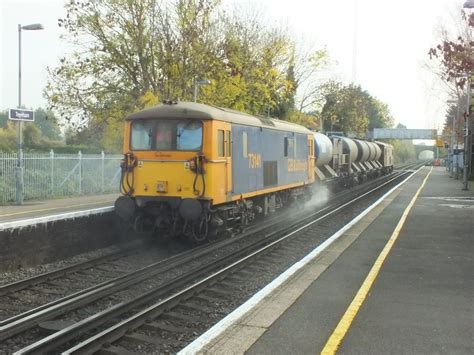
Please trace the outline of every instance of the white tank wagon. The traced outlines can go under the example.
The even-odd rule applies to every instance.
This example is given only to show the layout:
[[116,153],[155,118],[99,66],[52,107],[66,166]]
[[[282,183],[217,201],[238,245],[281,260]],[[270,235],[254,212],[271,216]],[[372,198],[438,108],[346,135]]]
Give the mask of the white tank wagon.
[[393,146],[389,144],[377,141],[373,142],[378,145],[381,150],[381,155],[379,161],[382,166],[382,173],[385,174],[389,173],[393,171]]
[[382,156],[382,151],[379,145],[375,144],[377,143],[370,142],[370,144],[372,144],[375,148],[376,155],[374,160],[378,161],[379,162],[380,162],[381,154]]
[[353,162],[358,163],[362,163],[368,161],[371,154],[371,151],[369,146],[367,142],[355,139],[353,140],[356,145],[358,150],[358,154],[356,160]]
[[336,180],[345,185],[352,185],[360,183],[369,178],[373,178],[393,170],[391,166],[387,168],[384,165],[384,160],[390,164],[393,162],[391,152],[392,146],[388,144],[355,139],[339,136],[327,136],[321,133],[313,133],[314,141],[315,171],[317,176],[320,180]]
[[331,140],[325,135],[318,132],[313,133],[314,136],[315,148],[316,166],[322,166],[330,164],[333,158],[333,144]]
[[377,161],[379,160],[381,155],[381,151],[380,147],[376,144],[372,142],[360,140],[355,139],[354,141],[358,147],[358,157],[356,161],[357,162],[372,162]]
[[351,167],[353,171],[357,172],[357,178],[365,181],[369,177],[375,177],[380,175],[381,171],[382,165],[379,160],[381,156],[381,150],[379,146],[375,143],[363,140],[355,139],[353,140],[358,150],[357,158],[351,163]]
[[341,137],[341,139],[343,143],[343,153],[347,155],[348,157],[348,163],[350,164],[356,162],[359,154],[359,151],[357,145],[354,140],[345,137]]
[[316,161],[315,167],[315,171],[320,180],[324,180],[329,177],[335,177],[338,175],[333,168],[337,163],[333,161],[334,159],[334,154],[333,143],[329,137],[323,134],[318,132],[313,132],[314,140],[314,154]]
[[381,150],[379,146],[376,144],[372,142],[366,141],[366,142],[369,146],[370,152],[369,161],[374,162],[378,162],[380,158],[381,154]]

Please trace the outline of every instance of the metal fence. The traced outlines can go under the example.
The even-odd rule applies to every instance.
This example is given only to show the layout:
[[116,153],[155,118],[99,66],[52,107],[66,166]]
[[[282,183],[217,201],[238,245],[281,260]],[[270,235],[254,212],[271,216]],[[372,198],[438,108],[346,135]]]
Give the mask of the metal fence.
[[[39,199],[46,199],[55,197],[119,192],[120,166],[121,155],[92,154],[57,154],[52,151],[48,153],[23,153],[24,179],[24,200]],[[0,153],[0,204],[6,204],[15,202],[16,194],[16,179],[17,153]]]

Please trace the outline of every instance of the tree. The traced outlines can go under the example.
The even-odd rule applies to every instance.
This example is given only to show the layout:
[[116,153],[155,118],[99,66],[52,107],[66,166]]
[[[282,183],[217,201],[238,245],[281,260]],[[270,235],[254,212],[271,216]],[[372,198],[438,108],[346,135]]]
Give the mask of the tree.
[[412,140],[390,140],[387,142],[393,145],[394,157],[394,164],[398,164],[416,160],[417,158],[416,154],[416,150]]
[[[446,86],[450,94],[458,98],[458,106],[460,102],[466,102],[467,96],[467,74],[470,73],[471,77],[474,71],[474,55],[473,51],[474,43],[470,34],[474,26],[474,11],[467,15],[465,11],[461,11],[460,21],[458,28],[460,29],[456,36],[450,35],[448,31],[444,30],[442,39],[439,44],[429,50],[428,54],[430,59],[438,66],[438,76]],[[454,134],[454,138],[456,142],[462,141],[462,127],[464,123],[462,116],[463,112],[457,109],[456,106],[450,105],[446,114],[443,130],[443,136],[450,139],[453,136],[453,119],[456,119],[455,125],[457,128]]]
[[[60,134],[60,130],[55,117],[51,111],[45,111],[42,107],[35,110],[35,122],[25,122],[23,125],[23,138],[24,146],[25,150],[32,149],[46,150],[56,143],[61,139]],[[0,112],[0,139],[4,141],[0,145],[0,150],[7,151],[15,151],[17,146],[17,129],[15,123],[8,120],[8,111]]]
[[10,152],[15,151],[17,142],[17,135],[16,130],[14,126],[11,121],[10,122],[6,122],[4,127],[0,129],[0,152]]
[[302,112],[309,109],[315,109],[314,105],[317,104],[320,99],[320,94],[324,89],[325,83],[321,82],[320,78],[318,77],[322,70],[326,69],[329,65],[330,61],[329,55],[325,47],[321,49],[314,50],[309,50],[300,54],[296,54],[294,74],[295,89],[300,88],[300,92],[298,96],[298,110]]
[[32,122],[27,122],[24,124],[23,131],[23,140],[24,148],[27,149],[41,149],[42,147],[42,141],[41,132],[39,128]]
[[66,121],[80,114],[81,120],[75,124],[83,124],[120,103],[122,112],[126,113],[138,108],[136,104],[139,98],[149,92],[161,99],[191,100],[194,79],[210,79],[213,84],[202,89],[202,98],[211,103],[239,109],[254,113],[262,113],[269,107],[274,109],[286,94],[287,85],[285,78],[288,62],[290,42],[285,30],[277,28],[264,28],[258,17],[246,18],[218,12],[219,0],[178,0],[170,4],[149,0],[102,0],[98,1],[72,1],[65,7],[69,16],[59,21],[59,25],[67,30],[67,38],[79,49],[63,59],[56,69],[49,69],[49,82],[45,92],[52,108]]
[[60,134],[61,134],[59,126],[56,118],[53,112],[49,110],[47,111],[41,108],[35,110],[35,119],[34,124],[38,127],[41,132],[41,137],[54,141],[58,141],[61,139]]
[[67,37],[77,49],[68,57],[61,58],[59,67],[53,69],[49,68],[49,81],[45,91],[51,108],[58,112],[63,120],[70,121],[74,118],[75,125],[82,125],[94,115],[105,111],[119,101],[124,110],[131,110],[134,101],[150,89],[158,91],[159,73],[154,67],[159,59],[154,44],[162,42],[151,32],[158,24],[159,17],[157,4],[155,0],[128,1],[124,0],[101,0],[97,1],[71,1],[66,5],[67,17],[59,20],[59,26],[67,29]]
[[[454,137],[455,143],[459,142],[463,142],[463,136],[464,118],[460,111],[455,104],[450,104],[446,112],[445,120],[443,128],[443,135],[446,140],[451,143],[451,138]],[[453,137],[453,120],[455,120],[455,131]],[[465,102],[466,98],[465,95],[461,100],[461,102]]]
[[288,121],[302,125],[313,130],[318,130],[320,129],[319,122],[319,118],[315,112],[311,113],[303,113],[296,110],[292,110],[294,111],[291,111],[288,117]]
[[1,111],[0,114],[0,129],[5,128],[7,127],[8,119],[8,111]]
[[285,28],[263,25],[261,14],[254,11],[227,13],[221,9],[219,0],[176,0],[172,2],[161,2],[154,0],[108,0],[86,1],[70,1],[66,6],[67,18],[59,20],[59,25],[65,29],[67,38],[77,50],[61,59],[58,67],[49,69],[49,78],[45,93],[51,109],[76,133],[68,132],[69,140],[76,140],[81,137],[91,144],[107,149],[120,150],[123,119],[130,113],[144,108],[147,94],[157,102],[167,99],[192,100],[194,80],[209,79],[211,84],[200,88],[199,100],[213,105],[227,107],[254,114],[264,115],[271,114],[285,119],[294,106],[294,99],[297,87],[293,72],[296,67],[294,45]]
[[456,39],[451,39],[446,36],[439,44],[429,50],[428,54],[431,59],[438,59],[440,62],[441,71],[443,79],[447,81],[455,84],[455,86],[462,89],[465,85],[467,81],[466,73],[470,72],[472,73],[474,69],[474,52],[473,54],[474,41],[470,40],[469,32],[474,26],[474,13],[472,13],[468,16],[465,11],[461,11],[462,27],[461,33],[459,33]]
[[393,119],[388,109],[388,106],[370,95],[367,91],[362,90],[360,86],[356,86],[351,84],[346,86],[339,82],[331,81],[324,85],[322,92],[324,103],[321,112],[321,117],[323,120],[323,127],[325,131],[341,131],[345,134],[351,134],[359,136],[365,136],[366,129],[389,127],[393,125]]
[[365,94],[367,102],[368,124],[368,129],[371,130],[375,128],[385,128],[392,127],[394,122],[393,116],[391,114],[387,104],[382,102],[376,98],[372,97],[368,92],[364,91],[364,96]]

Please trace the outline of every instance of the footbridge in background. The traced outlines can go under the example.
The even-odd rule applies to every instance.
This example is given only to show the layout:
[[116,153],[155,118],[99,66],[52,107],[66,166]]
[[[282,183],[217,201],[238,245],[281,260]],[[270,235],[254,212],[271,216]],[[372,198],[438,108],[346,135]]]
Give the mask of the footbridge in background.
[[366,138],[371,140],[384,139],[404,139],[408,140],[417,139],[425,139],[432,140],[437,139],[437,129],[417,129],[395,128],[375,128],[367,132]]

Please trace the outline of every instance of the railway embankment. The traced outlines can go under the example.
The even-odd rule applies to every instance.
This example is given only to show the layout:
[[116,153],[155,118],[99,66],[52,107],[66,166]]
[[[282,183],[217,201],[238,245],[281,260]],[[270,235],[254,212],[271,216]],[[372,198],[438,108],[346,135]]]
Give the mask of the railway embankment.
[[109,246],[122,242],[121,237],[120,222],[112,210],[97,214],[86,214],[86,215],[55,220],[39,220],[35,223],[35,219],[30,219],[28,224],[23,220],[0,223],[0,271],[14,270],[24,267],[29,267],[41,264],[48,263],[82,253]]

